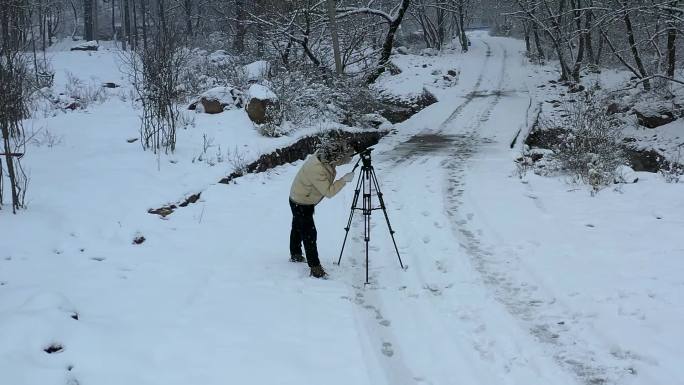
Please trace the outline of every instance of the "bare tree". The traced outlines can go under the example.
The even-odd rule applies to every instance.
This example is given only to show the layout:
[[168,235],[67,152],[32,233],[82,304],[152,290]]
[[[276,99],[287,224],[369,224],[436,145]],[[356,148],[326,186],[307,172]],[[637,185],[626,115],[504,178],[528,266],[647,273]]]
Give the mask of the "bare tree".
[[139,95],[142,106],[142,112],[140,132],[142,145],[145,150],[149,149],[156,153],[160,151],[169,152],[175,151],[177,128],[179,124],[179,112],[177,104],[179,100],[180,78],[182,71],[186,66],[186,58],[180,33],[173,28],[171,20],[175,15],[168,7],[167,0],[156,0],[155,9],[154,27],[151,39],[147,43],[147,48],[133,52],[127,57],[129,67],[134,80],[134,85]]
[[[26,44],[27,34],[27,26],[30,22],[27,11],[30,4],[25,0],[6,0],[0,10],[0,131],[2,135],[2,155],[5,159],[4,165],[0,161],[0,184],[2,185],[3,166],[6,167],[13,212],[23,207],[28,180],[21,166],[20,160],[23,155],[24,139],[22,123],[27,113],[26,91],[27,87],[28,69],[22,52]],[[0,185],[0,203],[2,207],[2,196],[3,188]]]

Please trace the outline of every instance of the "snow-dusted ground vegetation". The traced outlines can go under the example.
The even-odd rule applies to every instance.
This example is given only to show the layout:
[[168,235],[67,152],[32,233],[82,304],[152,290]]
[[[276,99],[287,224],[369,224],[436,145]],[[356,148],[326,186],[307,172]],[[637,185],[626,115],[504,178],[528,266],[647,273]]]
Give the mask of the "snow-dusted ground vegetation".
[[[339,0],[335,1],[9,0],[0,2],[0,385],[269,384],[684,385],[684,237],[684,75],[680,58],[684,5],[681,1],[599,0]],[[373,145],[373,163],[405,270],[401,269],[383,212],[372,211],[367,285],[363,215],[354,217],[340,265],[336,265],[354,197],[353,185],[315,207],[319,254],[329,279],[314,279],[307,264],[291,263],[288,246],[292,216],[287,200],[294,177],[321,140]],[[357,158],[337,169],[338,177],[353,170]],[[378,208],[380,196],[374,190],[370,200]]]

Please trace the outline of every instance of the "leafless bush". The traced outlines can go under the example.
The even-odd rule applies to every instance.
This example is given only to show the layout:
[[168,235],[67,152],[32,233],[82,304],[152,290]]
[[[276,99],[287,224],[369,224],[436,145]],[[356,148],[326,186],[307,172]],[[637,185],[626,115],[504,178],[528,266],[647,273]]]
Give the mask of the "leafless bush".
[[265,117],[266,123],[258,125],[258,130],[261,135],[268,137],[279,137],[287,133],[288,124],[283,124],[284,111],[280,108],[272,105],[267,105],[265,113]]
[[203,139],[202,150],[200,154],[197,158],[198,162],[202,162],[206,160],[208,156],[208,151],[210,148],[214,146],[214,137],[209,137],[206,133],[204,134],[203,135]]
[[126,59],[133,79],[133,83],[139,97],[143,112],[140,126],[141,143],[144,149],[150,149],[156,153],[163,149],[166,153],[175,151],[177,127],[182,118],[177,104],[183,93],[180,79],[187,62],[187,56],[181,45],[180,36],[176,33],[160,29],[147,44],[147,49],[131,53]]
[[229,151],[227,155],[228,159],[230,163],[233,168],[233,172],[234,172],[240,175],[243,175],[247,173],[248,163],[246,160],[244,153],[239,150],[238,147],[235,147],[234,151]]
[[559,145],[554,149],[555,156],[564,170],[572,174],[577,181],[591,185],[593,194],[614,182],[618,166],[626,164],[626,156],[621,146],[621,134],[620,127],[607,112],[603,100],[587,93],[586,97],[574,103],[569,103],[564,107],[565,117],[558,120],[543,122],[546,127],[565,127],[564,133]]
[[243,90],[247,88],[249,82],[243,68],[244,60],[233,56],[225,55],[218,60],[202,50],[191,50],[186,53],[189,59],[181,74],[181,82],[186,97],[192,97],[197,95],[210,88],[221,86],[228,86],[237,88]]
[[91,83],[87,83],[80,79],[71,72],[67,72],[67,82],[65,86],[65,94],[69,97],[75,100],[80,104],[81,108],[86,108],[90,105],[96,103],[101,103],[107,100],[108,95],[103,87],[99,84]]
[[302,67],[276,71],[270,82],[272,89],[279,99],[282,116],[282,120],[297,125],[305,125],[324,120],[330,120],[352,125],[357,122],[361,116],[374,111],[377,101],[372,92],[361,79],[347,78],[333,78],[322,76],[321,73],[310,68]]
[[0,131],[2,138],[2,147],[0,151],[5,161],[0,160],[0,208],[3,204],[4,180],[5,169],[9,183],[8,188],[11,196],[12,208],[14,213],[24,206],[28,183],[28,179],[22,167],[21,159],[24,154],[26,141],[23,128],[23,119],[27,117],[29,80],[28,66],[23,55],[22,48],[21,34],[25,27],[24,22],[24,9],[16,4],[6,4],[0,8],[0,19],[4,21],[0,25]]
[[51,132],[47,126],[46,126],[33,133],[29,139],[32,144],[38,147],[45,146],[51,148],[59,145],[63,142],[63,137],[55,134]]
[[193,127],[197,126],[196,125],[196,118],[194,113],[190,113],[186,110],[182,110],[184,111],[179,111],[179,117],[178,115],[179,122],[179,126],[185,129]]
[[524,152],[526,151],[522,151],[520,157],[515,160],[515,166],[516,168],[514,174],[521,180],[525,180],[528,172],[533,169],[534,165],[533,159]]
[[35,68],[34,69],[35,77],[34,81],[35,83],[33,86],[35,89],[50,88],[54,85],[54,78],[55,72],[50,62],[46,59],[40,60],[34,63]]
[[660,170],[660,172],[664,179],[668,183],[677,183],[681,180],[684,175],[684,167],[681,162],[682,161],[681,152],[681,147],[674,158],[670,160],[666,167]]

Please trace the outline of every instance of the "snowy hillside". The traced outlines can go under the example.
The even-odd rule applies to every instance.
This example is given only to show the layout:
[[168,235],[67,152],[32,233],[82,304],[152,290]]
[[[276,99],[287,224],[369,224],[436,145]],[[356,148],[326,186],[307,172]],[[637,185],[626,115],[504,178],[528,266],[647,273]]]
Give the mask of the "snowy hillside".
[[[381,211],[372,213],[369,285],[365,285],[363,221],[359,214],[351,226],[349,244],[339,267],[337,261],[354,192],[352,186],[316,207],[319,252],[330,279],[311,279],[307,265],[289,262],[288,240],[292,215],[286,199],[302,161],[234,179],[230,184],[217,183],[237,168],[303,137],[341,125],[306,126],[276,138],[261,136],[242,107],[211,114],[182,111],[191,123],[179,132],[175,154],[141,151],[137,98],[117,51],[104,47],[94,52],[58,50],[50,51],[57,94],[77,84],[103,93],[91,104],[73,111],[48,109],[24,123],[32,137],[24,163],[31,182],[26,209],[16,216],[0,210],[0,385],[229,384],[473,384],[582,384],[665,385],[684,384],[684,300],[684,183],[666,183],[660,174],[637,171],[638,183],[612,186],[592,197],[587,187],[568,183],[563,176],[518,175],[515,160],[520,157],[538,105],[558,96],[548,85],[551,68],[528,63],[523,41],[473,31],[471,51],[446,50],[437,56],[406,54],[393,56],[400,75],[383,74],[375,86],[381,95],[410,96],[429,91],[438,101],[394,126],[373,150],[373,160],[406,271],[400,268]],[[148,210],[179,201],[200,191],[200,200],[165,217],[149,214]],[[661,132],[682,130],[682,118]],[[337,169],[340,176],[353,168],[350,163]],[[673,141],[682,134],[663,134]],[[102,89],[110,81],[120,87]]]

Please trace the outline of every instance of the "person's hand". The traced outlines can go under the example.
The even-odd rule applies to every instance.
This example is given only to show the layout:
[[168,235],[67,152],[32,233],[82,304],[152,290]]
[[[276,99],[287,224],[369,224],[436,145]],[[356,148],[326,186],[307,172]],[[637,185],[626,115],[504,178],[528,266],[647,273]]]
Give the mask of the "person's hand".
[[353,172],[349,172],[342,177],[341,179],[346,183],[352,182],[352,181],[354,177],[354,172],[352,171]]

